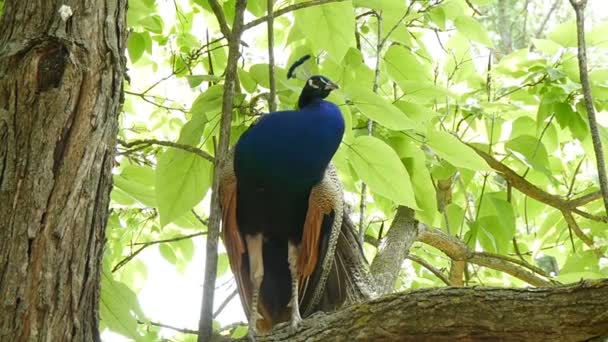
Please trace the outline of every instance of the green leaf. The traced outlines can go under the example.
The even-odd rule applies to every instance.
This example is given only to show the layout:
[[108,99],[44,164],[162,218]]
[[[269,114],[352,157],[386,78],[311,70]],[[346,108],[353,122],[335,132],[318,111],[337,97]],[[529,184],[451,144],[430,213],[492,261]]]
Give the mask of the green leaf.
[[240,339],[246,335],[248,331],[248,327],[244,325],[240,325],[232,332],[231,337],[231,338],[236,339]]
[[474,151],[468,146],[463,143],[454,136],[446,132],[437,130],[430,125],[427,131],[427,143],[437,155],[444,159],[454,166],[469,169],[475,171],[491,171],[491,169],[483,159]]
[[111,330],[138,341],[141,337],[138,333],[138,320],[143,321],[148,321],[139,305],[136,294],[126,285],[113,279],[111,271],[105,267],[102,273],[101,289],[100,310],[101,319],[106,326]]
[[418,219],[423,222],[429,225],[433,225],[435,217],[437,213],[437,199],[434,185],[430,175],[429,170],[426,166],[426,158],[425,154],[418,144],[414,143],[411,139],[403,136],[398,136],[400,137],[391,139],[390,143],[403,161],[406,168],[411,177],[411,182],[413,186],[415,195],[416,201],[420,208],[416,213]]
[[129,35],[128,42],[127,44],[129,56],[131,63],[135,64],[142,56],[145,50],[145,44],[146,46],[144,35],[145,33],[131,32]]
[[156,207],[155,184],[155,179],[154,170],[147,166],[132,165],[126,165],[123,169],[121,173],[113,176],[113,183],[114,187],[120,189],[126,195],[148,207]]
[[230,266],[229,261],[229,260],[226,253],[222,253],[218,255],[217,276],[219,277],[223,275],[227,272],[228,272]]
[[163,244],[159,244],[159,251],[162,257],[167,261],[173,265],[177,264],[177,257],[171,245],[166,243],[161,243]]
[[588,126],[585,120],[584,120],[579,112],[573,110],[569,103],[555,103],[553,107],[554,108],[557,121],[562,128],[568,127],[574,137],[582,141],[587,137],[589,131]]
[[487,33],[488,32],[478,21],[467,15],[457,17],[454,21],[454,24],[458,30],[460,32],[465,35],[468,39],[482,44],[488,47],[493,47],[493,44]]
[[[177,149],[170,148],[158,157],[155,182],[156,196],[160,217],[161,227],[179,218],[201,201],[210,187],[212,166],[210,162],[193,153]],[[195,112],[193,118],[182,127],[178,143],[193,146],[198,145],[207,122],[206,116]]]
[[527,135],[522,135],[510,140],[505,145],[505,149],[511,152],[526,165],[551,177],[551,173],[547,167],[549,164],[548,155],[543,143],[533,136]]
[[161,17],[157,15],[151,15],[140,20],[139,23],[141,25],[147,30],[154,33],[158,34],[162,34],[164,25],[163,21]]
[[416,128],[418,125],[392,104],[382,97],[368,89],[359,87],[349,87],[344,89],[344,93],[349,97],[355,107],[370,119],[389,129],[398,130],[403,130]]
[[571,20],[558,25],[552,32],[546,35],[551,40],[559,44],[564,47],[577,47],[577,33],[576,22],[573,20]]
[[558,44],[551,40],[543,39],[534,39],[533,37],[532,41],[535,47],[539,50],[550,56],[552,56],[556,54],[560,51],[562,47]]
[[193,103],[191,107],[190,112],[193,116],[205,115],[209,119],[219,113],[221,110],[223,98],[223,85],[214,85],[198,96]]
[[354,0],[353,3],[355,7],[361,7],[373,9],[378,10],[398,10],[404,8],[404,2],[399,0]]
[[560,282],[565,284],[579,282],[585,279],[600,279],[605,277],[602,274],[597,272],[584,271],[582,272],[577,272],[565,273],[559,274],[555,279]]
[[159,156],[156,172],[156,195],[160,217],[161,227],[173,221],[188,211],[202,200],[209,189],[211,184],[212,166],[210,162],[190,152],[169,148],[163,154]]
[[479,218],[480,224],[483,230],[492,236],[492,243],[495,249],[492,251],[500,253],[506,253],[510,246],[516,230],[515,214],[512,205],[503,198],[506,198],[506,193],[499,192],[495,193],[485,193],[480,210]]
[[186,78],[191,88],[195,88],[203,82],[216,82],[222,79],[221,78],[221,77],[213,75],[187,75]]
[[348,150],[348,158],[353,168],[359,177],[375,192],[394,201],[398,204],[407,206],[414,209],[419,209],[416,203],[410,177],[406,169],[393,149],[381,140],[370,136],[358,136]]
[[298,27],[307,40],[312,46],[316,53],[318,53],[324,50],[329,52],[329,57],[337,61],[341,60],[349,48],[356,45],[354,32],[355,26],[355,16],[354,9],[350,1],[335,3],[329,3],[299,10],[294,13]]
[[399,80],[417,80],[428,81],[432,80],[430,64],[421,62],[421,60],[407,49],[400,45],[393,45],[388,50],[384,56],[387,70],[392,79]]

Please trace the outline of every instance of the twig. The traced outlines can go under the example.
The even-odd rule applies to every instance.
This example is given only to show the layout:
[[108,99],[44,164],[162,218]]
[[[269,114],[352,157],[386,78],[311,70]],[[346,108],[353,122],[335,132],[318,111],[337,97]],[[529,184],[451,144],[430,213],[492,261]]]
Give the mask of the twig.
[[476,8],[474,6],[470,1],[471,0],[465,0],[465,1],[469,8],[473,10],[473,11],[476,15],[483,16],[483,14]]
[[146,248],[157,244],[174,242],[192,238],[198,236],[205,235],[207,232],[199,232],[193,234],[166,239],[147,242],[141,242],[133,243],[133,245],[141,245],[141,247],[136,250],[120,261],[114,266],[111,272],[115,272],[121,268],[129,262]]
[[182,144],[173,142],[154,139],[146,139],[136,140],[128,142],[118,139],[117,142],[124,147],[129,148],[141,145],[157,145],[171,147],[179,149],[193,153],[206,160],[213,162],[215,158],[208,153],[198,148],[194,147],[190,145]]
[[[285,7],[274,12],[273,15],[275,18],[294,11],[314,6],[322,5],[327,3],[338,2],[342,2],[346,0],[310,0],[312,1],[298,3]],[[243,26],[243,30],[247,30],[258,25],[262,24],[268,20],[268,16],[265,16],[258,18],[247,23]]]
[[230,302],[238,293],[238,290],[235,289],[230,295],[228,295],[213,314],[213,318],[216,318],[224,309]]
[[230,29],[227,24],[226,18],[224,14],[223,10],[221,6],[218,2],[217,0],[209,0],[208,2],[214,13],[220,27],[220,30],[224,36],[225,37],[231,37],[231,34]]
[[587,49],[585,40],[584,25],[585,21],[584,12],[588,0],[569,0],[576,14],[578,46],[578,53],[579,71],[585,105],[587,111],[590,130],[596,159],[598,176],[606,213],[608,216],[608,180],[607,176],[602,145],[596,119],[589,79],[587,61]]
[[463,241],[455,237],[451,236],[436,228],[431,228],[419,223],[418,232],[419,230],[418,241],[434,247],[440,250],[455,261],[468,262],[500,271],[504,272],[535,286],[549,286],[558,283],[547,279],[543,276],[546,272],[539,273],[537,268],[527,263],[523,263],[517,259],[488,253],[475,253],[471,251]]
[[[212,336],[213,310],[215,284],[217,273],[217,262],[218,256],[217,252],[221,214],[219,191],[219,173],[214,171],[210,215],[206,247],[205,276],[203,291],[203,297],[199,322],[198,342],[210,341]],[[228,59],[225,71],[225,78],[222,108],[222,113],[218,147],[216,151],[215,170],[219,169],[222,157],[226,155],[228,151],[233,105],[233,101],[236,85],[238,61],[240,54],[239,48],[241,36],[244,29],[243,22],[243,17],[247,2],[246,0],[236,0],[235,11],[232,33],[229,37],[229,46]],[[218,16],[218,21],[223,16],[223,12]]]
[[[376,13],[375,14],[377,21],[377,34],[376,57],[375,71],[372,91],[377,94],[379,84],[381,52],[383,47],[382,32],[382,12]],[[362,244],[364,239],[366,226],[365,221],[367,198],[367,187],[366,183],[362,183],[360,198],[360,206],[359,229],[359,240]],[[367,133],[369,136],[373,135],[374,123],[370,118],[367,123]]]
[[579,207],[596,200],[602,198],[601,191],[597,191],[592,193],[584,195],[580,197],[573,199],[569,201],[569,206],[572,208]]
[[276,89],[275,70],[274,47],[274,30],[273,25],[274,21],[273,10],[274,0],[267,0],[267,24],[268,46],[269,68],[269,85],[270,89],[269,110],[271,112],[276,112]]
[[139,321],[138,319],[138,324],[150,324],[150,325],[169,329],[186,334],[189,334],[196,335],[198,331],[194,330],[185,328],[180,328],[166,324],[158,322],[152,322],[154,321],[147,322]]
[[604,256],[602,251],[594,244],[593,240],[589,237],[583,232],[570,211],[566,210],[561,210],[562,213],[566,222],[571,230],[572,230],[583,243],[593,250],[596,255],[600,258]]
[[546,26],[554,11],[558,9],[562,1],[563,0],[555,0],[554,3],[544,18],[537,30],[535,34],[535,37],[540,37]]
[[419,264],[428,270],[432,273],[447,285],[449,286],[451,285],[449,280],[441,271],[425,260],[415,255],[414,255],[409,254],[407,258]]

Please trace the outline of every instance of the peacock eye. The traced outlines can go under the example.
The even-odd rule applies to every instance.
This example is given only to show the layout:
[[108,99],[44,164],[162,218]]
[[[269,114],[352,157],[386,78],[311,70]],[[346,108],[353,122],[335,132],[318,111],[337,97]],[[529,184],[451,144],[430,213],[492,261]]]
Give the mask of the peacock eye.
[[318,89],[320,88],[319,85],[317,85],[314,79],[309,79],[308,81],[308,85],[313,88]]

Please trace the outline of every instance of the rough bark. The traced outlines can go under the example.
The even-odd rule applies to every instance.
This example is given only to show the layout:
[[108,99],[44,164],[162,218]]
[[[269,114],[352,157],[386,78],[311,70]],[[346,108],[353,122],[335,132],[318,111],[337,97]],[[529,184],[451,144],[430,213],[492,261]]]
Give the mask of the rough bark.
[[35,341],[99,341],[98,316],[100,273],[108,209],[118,112],[122,101],[122,87],[125,64],[123,53],[126,42],[126,0],[6,0],[0,26],[0,340]]
[[370,302],[358,304],[329,315],[315,315],[305,321],[295,333],[285,326],[262,339],[270,341],[440,341],[583,341],[608,336],[608,280],[603,280],[553,288],[519,289],[478,287],[466,288],[451,287],[420,290],[389,295]]
[[400,205],[386,237],[383,239],[378,247],[378,252],[369,268],[375,282],[376,290],[380,295],[392,292],[396,281],[398,277],[401,266],[407,255],[411,246],[416,240],[418,233],[417,226],[417,222],[414,217],[414,210]]

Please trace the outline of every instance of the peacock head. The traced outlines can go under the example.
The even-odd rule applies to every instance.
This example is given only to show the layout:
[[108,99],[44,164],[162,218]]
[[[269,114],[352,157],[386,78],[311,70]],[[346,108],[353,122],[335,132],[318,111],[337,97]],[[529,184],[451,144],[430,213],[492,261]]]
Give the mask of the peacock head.
[[288,70],[287,78],[307,79],[304,87],[300,95],[298,103],[299,108],[302,108],[316,101],[322,100],[328,96],[332,90],[339,89],[338,85],[326,77],[321,75],[307,76],[311,74],[307,72],[305,62],[311,59],[311,55],[305,55],[293,63]]
[[307,105],[311,103],[325,98],[329,95],[331,91],[339,88],[339,86],[324,76],[318,75],[314,75],[309,78],[306,83],[300,95],[298,103],[299,107],[302,108]]

